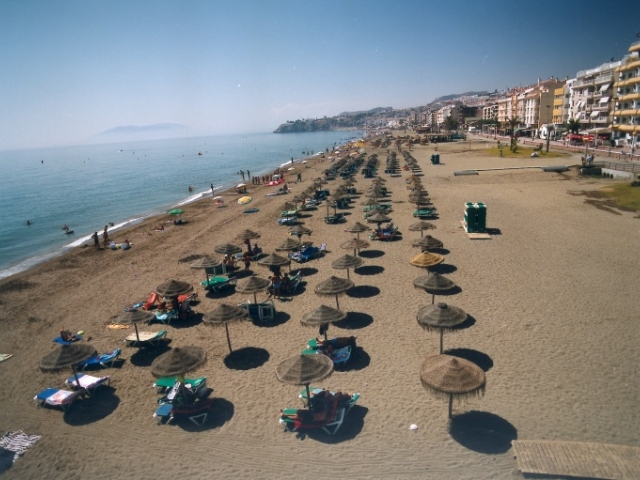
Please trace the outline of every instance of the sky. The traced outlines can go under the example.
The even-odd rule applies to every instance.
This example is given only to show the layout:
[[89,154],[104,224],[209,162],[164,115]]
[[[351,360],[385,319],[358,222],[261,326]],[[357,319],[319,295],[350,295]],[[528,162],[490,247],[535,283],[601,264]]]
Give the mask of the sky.
[[515,0],[277,0],[77,0],[0,0],[0,150],[92,143],[97,133],[120,126],[174,123],[185,125],[193,135],[268,132],[287,120],[322,117],[379,107],[405,108],[424,105],[443,95],[527,85],[552,76],[573,78],[578,72],[624,56],[640,30],[640,0],[539,0],[535,2]]

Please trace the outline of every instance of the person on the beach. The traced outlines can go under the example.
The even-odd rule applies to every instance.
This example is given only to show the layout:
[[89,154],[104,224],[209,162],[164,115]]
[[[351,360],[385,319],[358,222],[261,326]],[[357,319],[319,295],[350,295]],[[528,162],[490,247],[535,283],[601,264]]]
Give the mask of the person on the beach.
[[27,220],[26,224],[28,225],[26,226],[30,226],[31,224],[30,220]]
[[300,172],[298,173],[297,174],[297,182],[301,182],[302,180],[302,176]]
[[103,232],[103,244],[105,248],[107,247],[109,243],[108,230],[108,225],[105,225]]
[[271,278],[274,298],[279,298],[281,294],[281,290],[282,278],[279,272],[276,272]]
[[252,256],[256,256],[262,253],[262,248],[259,247],[257,243],[254,243],[254,244],[251,254],[252,252]]
[[281,291],[284,295],[288,295],[290,292],[291,284],[290,279],[288,273],[284,273],[282,280],[281,287]]
[[243,259],[245,266],[245,270],[247,270],[250,268],[251,258],[251,253],[247,252],[246,251],[243,255]]
[[99,241],[99,236],[97,231],[95,231],[91,238],[94,240],[94,245],[95,249],[99,249],[100,248]]

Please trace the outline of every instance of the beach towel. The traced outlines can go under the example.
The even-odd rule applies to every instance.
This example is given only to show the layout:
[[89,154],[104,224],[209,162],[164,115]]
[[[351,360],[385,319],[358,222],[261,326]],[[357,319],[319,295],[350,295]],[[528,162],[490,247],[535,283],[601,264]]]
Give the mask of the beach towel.
[[7,432],[0,440],[0,451],[3,451],[0,455],[0,474],[9,468],[10,468],[13,463],[42,437],[39,435],[28,435],[21,431],[15,431],[11,432]]
[[130,324],[124,325],[126,324],[111,324],[107,325],[107,328],[112,329],[121,329],[130,328],[131,326]]
[[1,362],[10,358],[14,355],[12,354],[0,354],[0,362]]
[[68,341],[67,341],[63,339],[59,336],[54,338],[53,342],[63,345],[69,345],[77,341],[83,340],[83,336],[74,334],[72,340]]

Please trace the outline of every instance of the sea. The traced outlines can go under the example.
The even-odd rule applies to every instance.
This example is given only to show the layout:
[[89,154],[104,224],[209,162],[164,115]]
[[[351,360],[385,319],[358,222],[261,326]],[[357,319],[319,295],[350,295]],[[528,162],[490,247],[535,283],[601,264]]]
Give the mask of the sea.
[[[111,232],[175,208],[184,208],[190,203],[212,195],[211,184],[216,194],[243,182],[239,170],[257,177],[272,172],[278,167],[298,163],[306,158],[361,137],[364,132],[350,131],[319,132],[279,134],[265,133],[156,140],[34,149],[0,151],[0,170],[4,179],[0,184],[0,207],[3,211],[0,222],[0,279],[18,273],[64,253],[72,248],[86,244],[92,245],[91,235],[108,225]],[[64,225],[74,231],[65,235]]]

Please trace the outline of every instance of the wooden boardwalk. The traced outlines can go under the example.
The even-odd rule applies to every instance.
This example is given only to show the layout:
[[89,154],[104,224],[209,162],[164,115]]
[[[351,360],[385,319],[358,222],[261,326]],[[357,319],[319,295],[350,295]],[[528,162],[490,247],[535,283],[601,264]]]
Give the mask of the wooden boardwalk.
[[622,445],[574,442],[535,440],[514,440],[512,444],[520,471],[524,474],[549,475],[571,477],[582,477],[598,479],[640,479],[640,447]]

